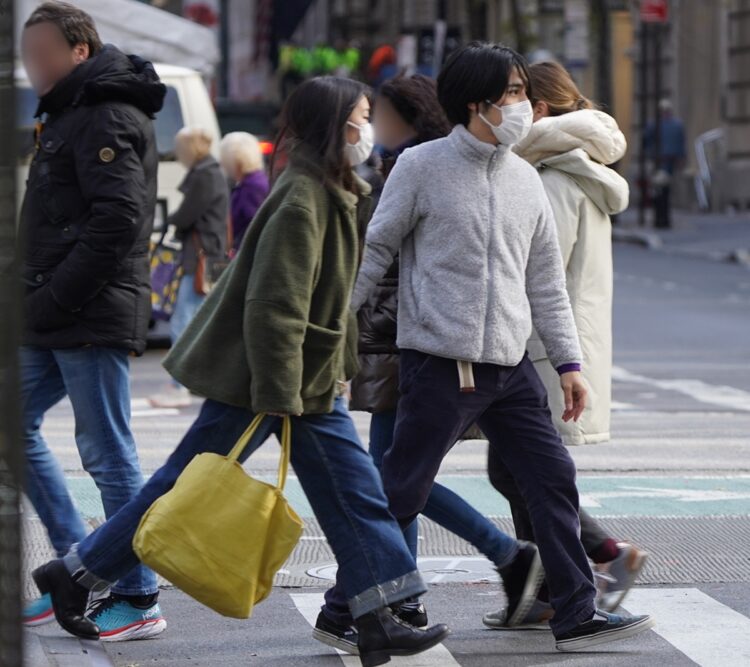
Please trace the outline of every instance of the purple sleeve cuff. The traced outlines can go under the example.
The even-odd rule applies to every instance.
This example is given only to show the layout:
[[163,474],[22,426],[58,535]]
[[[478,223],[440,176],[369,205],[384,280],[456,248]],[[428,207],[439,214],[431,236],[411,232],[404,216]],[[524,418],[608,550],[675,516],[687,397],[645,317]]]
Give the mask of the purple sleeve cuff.
[[558,367],[557,370],[558,374],[560,375],[571,372],[581,372],[581,363],[567,363],[569,364],[564,364]]

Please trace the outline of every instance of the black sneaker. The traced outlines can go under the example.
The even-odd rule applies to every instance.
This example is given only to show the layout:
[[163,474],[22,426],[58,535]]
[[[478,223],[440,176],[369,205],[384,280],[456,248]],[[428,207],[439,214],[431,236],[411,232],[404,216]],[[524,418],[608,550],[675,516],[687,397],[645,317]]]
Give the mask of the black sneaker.
[[318,616],[312,635],[318,641],[352,655],[359,655],[358,640],[358,630],[353,626],[339,625],[327,617],[322,610]]
[[592,620],[578,626],[571,631],[556,637],[556,648],[561,651],[575,651],[585,649],[618,640],[632,637],[653,627],[656,622],[648,615],[625,617],[597,610]]
[[523,622],[535,600],[544,579],[544,572],[537,547],[530,543],[521,543],[519,552],[514,560],[507,566],[498,570],[502,579],[508,603],[506,615],[507,621],[507,627],[516,627]]
[[391,606],[392,612],[402,620],[407,623],[415,627],[423,629],[428,626],[428,619],[425,607],[420,601],[414,602],[407,602],[396,604]]

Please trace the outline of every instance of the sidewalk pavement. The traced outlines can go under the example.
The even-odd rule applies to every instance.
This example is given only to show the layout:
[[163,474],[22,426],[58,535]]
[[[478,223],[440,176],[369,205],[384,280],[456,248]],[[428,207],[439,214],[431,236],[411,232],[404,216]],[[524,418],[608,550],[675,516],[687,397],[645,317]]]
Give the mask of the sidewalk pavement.
[[663,253],[741,264],[750,268],[750,214],[738,214],[700,213],[686,211],[673,211],[673,227],[669,229],[659,229],[638,226],[638,210],[633,208],[620,215],[613,227],[613,240],[617,242],[632,243]]

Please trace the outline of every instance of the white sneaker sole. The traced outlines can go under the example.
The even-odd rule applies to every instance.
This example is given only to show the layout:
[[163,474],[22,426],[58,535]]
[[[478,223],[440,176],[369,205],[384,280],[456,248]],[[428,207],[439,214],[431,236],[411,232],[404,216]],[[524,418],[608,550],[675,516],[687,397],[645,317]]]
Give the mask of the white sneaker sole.
[[510,627],[504,623],[496,620],[488,620],[483,618],[482,622],[487,628],[492,630],[509,632],[514,631],[522,631],[526,630],[531,631],[550,631],[550,627],[548,622],[522,624],[512,627]]
[[626,639],[637,635],[654,627],[656,622],[650,616],[637,623],[591,635],[568,640],[558,641],[556,645],[557,650],[564,652],[572,652],[582,650],[612,642]]
[[37,627],[45,625],[50,623],[55,620],[54,611],[50,609],[49,611],[44,614],[28,619],[23,620],[23,627]]
[[337,649],[351,655],[359,655],[359,649],[355,644],[343,640],[334,635],[314,627],[312,634],[313,638],[322,643]]
[[117,631],[110,633],[101,633],[100,638],[101,642],[114,642],[151,639],[164,632],[168,626],[164,619],[156,619],[137,623]]
[[542,584],[545,576],[540,555],[538,549],[531,564],[520,602],[512,616],[508,619],[507,628],[517,628],[526,616],[534,602]]

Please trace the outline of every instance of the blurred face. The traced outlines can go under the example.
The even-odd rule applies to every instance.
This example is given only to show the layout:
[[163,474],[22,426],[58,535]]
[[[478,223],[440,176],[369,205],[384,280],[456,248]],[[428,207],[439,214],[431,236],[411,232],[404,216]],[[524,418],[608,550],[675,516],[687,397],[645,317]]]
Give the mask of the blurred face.
[[190,141],[188,135],[177,134],[175,141],[175,156],[182,165],[188,168],[193,167],[193,157],[190,148]]
[[376,142],[389,150],[394,150],[416,135],[416,129],[406,122],[396,110],[388,98],[380,95],[375,106],[373,120],[375,132]]
[[236,183],[240,182],[244,176],[237,160],[230,156],[223,156],[220,163],[223,170],[229,179]]
[[71,47],[58,27],[51,23],[40,23],[24,29],[21,40],[21,52],[23,63],[33,88],[39,97],[48,93],[58,82],[64,78],[89,57],[89,48],[87,44],[81,44]]
[[[360,126],[369,123],[370,119],[370,103],[366,96],[362,96],[349,117],[348,121],[354,125]],[[360,136],[360,132],[358,128],[354,127],[350,124],[346,125],[346,141],[351,144],[356,144],[359,140]]]

